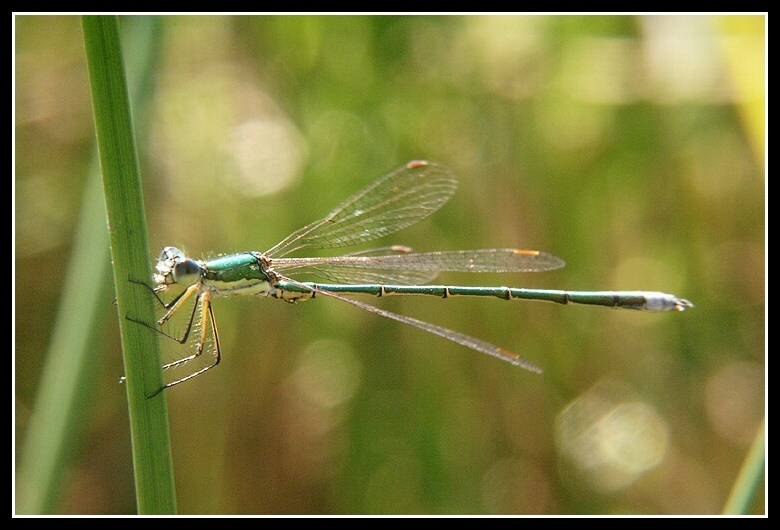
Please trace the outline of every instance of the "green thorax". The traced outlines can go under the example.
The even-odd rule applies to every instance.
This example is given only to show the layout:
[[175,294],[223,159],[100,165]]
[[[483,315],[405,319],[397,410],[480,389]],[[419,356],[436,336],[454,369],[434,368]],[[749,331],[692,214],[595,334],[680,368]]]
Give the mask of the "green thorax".
[[202,282],[203,286],[219,295],[268,295],[276,281],[267,273],[259,255],[255,253],[241,253],[222,257],[202,262],[203,271]]

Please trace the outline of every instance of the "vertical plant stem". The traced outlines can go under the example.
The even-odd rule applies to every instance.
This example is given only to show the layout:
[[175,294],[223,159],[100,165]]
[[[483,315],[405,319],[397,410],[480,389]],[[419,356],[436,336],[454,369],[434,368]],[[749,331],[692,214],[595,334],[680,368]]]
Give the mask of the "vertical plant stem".
[[747,455],[723,510],[723,515],[744,515],[750,512],[751,506],[755,503],[758,486],[765,475],[765,466],[766,462],[765,451],[765,422],[763,422],[757,432],[750,450]]
[[151,277],[149,249],[142,193],[123,61],[119,37],[118,19],[114,16],[83,16],[82,21],[106,204],[119,320],[126,377],[138,511],[142,514],[171,514],[176,510],[172,460],[165,393],[161,393],[151,400],[146,397],[163,385],[157,337],[142,326],[132,324],[125,317],[129,315],[150,322],[155,321],[153,299],[141,286],[130,283],[129,279],[145,280]]
[[85,401],[94,383],[95,366],[99,364],[93,357],[90,347],[95,330],[105,317],[109,262],[109,248],[105,225],[105,209],[100,178],[96,163],[87,180],[75,239],[61,296],[56,323],[50,342],[22,450],[17,478],[16,507],[18,513],[34,515],[55,513],[63,469],[68,465],[73,438],[80,431]]

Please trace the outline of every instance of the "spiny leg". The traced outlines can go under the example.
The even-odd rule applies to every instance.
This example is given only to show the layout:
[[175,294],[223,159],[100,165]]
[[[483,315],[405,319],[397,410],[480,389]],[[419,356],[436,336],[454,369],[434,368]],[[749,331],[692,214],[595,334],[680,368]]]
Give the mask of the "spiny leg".
[[201,305],[201,330],[195,353],[185,358],[163,366],[166,368],[185,363],[201,355],[208,339],[207,337],[208,329],[211,329],[212,336],[214,343],[214,361],[202,368],[180,379],[167,383],[151,397],[158,394],[164,389],[178,384],[193,378],[213,368],[219,364],[221,360],[221,348],[218,335],[218,331],[212,305],[210,302],[210,294],[207,291],[200,296],[198,303]]
[[140,284],[149,289],[166,312],[157,322],[160,327],[174,316],[194,293],[198,292],[196,299],[185,326],[185,331],[182,337],[177,337],[166,332],[158,327],[128,316],[126,318],[131,321],[142,325],[182,345],[186,345],[195,322],[195,316],[200,305],[201,311],[200,336],[193,353],[185,357],[163,365],[163,370],[182,365],[197,358],[202,354],[208,339],[208,328],[211,327],[214,344],[214,362],[180,379],[165,384],[147,397],[151,398],[159,394],[163,390],[199,375],[219,364],[221,357],[221,350],[216,323],[210,299],[210,293],[206,292],[200,293],[197,285],[191,285],[171,301],[166,303],[158,294],[159,290],[151,287],[144,282],[130,279],[132,283]]
[[[161,299],[158,293],[157,289],[151,287],[145,283],[140,281],[130,279],[130,281],[143,286],[150,290],[160,304],[166,311],[165,315],[156,322],[158,326],[164,325],[198,289],[196,285],[192,285],[168,303]],[[187,342],[190,333],[192,328],[199,300],[196,300],[189,318],[185,327],[185,332],[181,338],[177,337],[166,332],[160,328],[129,316],[125,317],[132,322],[140,324],[161,334],[162,335],[183,345]],[[172,364],[173,365],[180,364],[180,361]],[[166,365],[165,368],[171,365]]]

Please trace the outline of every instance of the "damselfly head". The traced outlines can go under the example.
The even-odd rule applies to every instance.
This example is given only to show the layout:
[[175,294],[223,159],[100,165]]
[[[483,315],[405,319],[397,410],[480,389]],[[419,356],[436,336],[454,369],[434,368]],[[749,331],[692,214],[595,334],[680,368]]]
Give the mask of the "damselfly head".
[[153,276],[155,283],[159,286],[169,285],[176,282],[172,275],[174,267],[182,260],[186,259],[184,253],[175,247],[165,247],[160,254],[155,268],[157,272]]
[[161,252],[155,268],[157,272],[152,276],[159,289],[163,290],[168,286],[177,283],[187,285],[194,283],[200,275],[201,267],[196,261],[186,257],[184,252],[174,247],[165,247]]

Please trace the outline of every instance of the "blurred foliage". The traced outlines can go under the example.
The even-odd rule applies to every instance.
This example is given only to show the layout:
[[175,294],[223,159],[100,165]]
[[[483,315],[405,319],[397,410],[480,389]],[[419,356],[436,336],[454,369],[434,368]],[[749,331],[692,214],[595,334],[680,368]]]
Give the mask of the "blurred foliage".
[[[446,513],[469,514],[709,514],[721,511],[765,414],[766,288],[765,181],[765,17],[647,16],[163,16],[155,69],[135,116],[151,241],[155,246],[175,245],[199,256],[269,248],[290,232],[323,215],[358,188],[410,159],[427,158],[451,167],[460,175],[460,191],[437,215],[381,244],[403,243],[421,250],[499,247],[539,248],[567,260],[565,270],[536,275],[441,276],[440,282],[575,289],[659,290],[691,299],[697,307],[683,314],[654,315],[597,308],[493,300],[400,298],[374,301],[385,307],[495,342],[546,368],[538,376],[328,299],[293,305],[241,298],[215,302],[225,359],[218,369],[169,391],[179,513],[214,514]],[[58,303],[95,143],[79,18],[63,16],[15,17],[15,426],[17,448],[24,439]],[[60,487],[59,513],[134,513],[125,390],[115,383],[123,371],[111,291],[101,301],[108,319],[93,335],[94,382]],[[764,513],[763,487],[749,513]],[[127,29],[143,20],[123,16]]]

